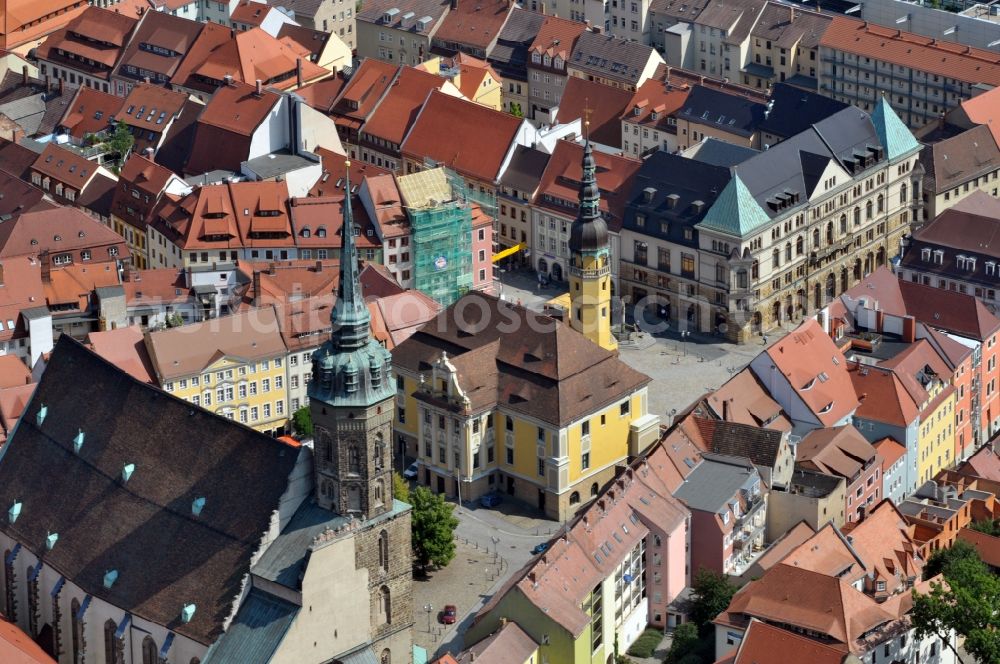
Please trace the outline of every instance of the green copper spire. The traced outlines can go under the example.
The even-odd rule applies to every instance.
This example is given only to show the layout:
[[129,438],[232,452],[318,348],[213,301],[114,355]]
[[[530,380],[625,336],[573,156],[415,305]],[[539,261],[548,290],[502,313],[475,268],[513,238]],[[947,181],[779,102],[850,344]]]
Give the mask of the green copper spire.
[[585,141],[582,163],[582,172],[579,191],[579,214],[572,224],[569,246],[570,251],[574,253],[598,251],[608,246],[608,234],[606,224],[600,213],[600,192],[596,178],[596,165],[591,144],[588,136]]
[[361,290],[358,265],[351,200],[350,161],[346,161],[347,168],[342,235],[342,247],[340,261],[340,275],[338,287],[337,300],[331,314],[331,320],[333,325],[332,340],[334,348],[339,351],[357,349],[366,344],[369,339],[370,329],[370,315]]

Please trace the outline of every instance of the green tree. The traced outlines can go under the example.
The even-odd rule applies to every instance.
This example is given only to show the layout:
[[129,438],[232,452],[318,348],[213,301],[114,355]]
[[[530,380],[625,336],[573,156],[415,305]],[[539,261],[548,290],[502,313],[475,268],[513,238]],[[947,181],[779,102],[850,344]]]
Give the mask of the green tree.
[[410,490],[409,485],[405,478],[398,472],[393,472],[392,480],[393,482],[393,494],[394,498],[403,502],[408,503],[410,502]]
[[728,580],[726,576],[712,570],[701,568],[696,575],[692,584],[692,609],[690,615],[691,621],[695,623],[703,635],[712,629],[712,622],[718,614],[727,608],[736,589]]
[[458,520],[453,514],[453,506],[445,501],[443,495],[433,493],[426,487],[421,486],[410,492],[410,502],[413,507],[412,516],[412,545],[417,561],[424,570],[430,565],[439,568],[447,565],[455,556],[454,530],[458,524]]
[[1000,521],[986,519],[988,520],[977,521],[971,524],[970,529],[987,534],[995,537],[1000,536]]
[[123,121],[119,121],[116,125],[113,133],[107,142],[108,147],[118,158],[117,160],[119,164],[123,164],[134,144],[134,138],[128,127]]
[[924,569],[924,580],[929,579],[943,573],[948,569],[960,561],[967,560],[979,560],[978,554],[974,547],[968,543],[963,541],[956,541],[952,547],[935,551],[930,557]]
[[687,622],[680,625],[674,630],[671,646],[665,660],[665,664],[676,664],[689,654],[695,653],[699,650],[700,644],[700,640],[697,626],[692,622]]
[[523,118],[524,116],[523,111],[520,104],[514,103],[510,105],[510,114],[518,118]]
[[964,649],[979,662],[1000,662],[1000,580],[979,558],[972,546],[960,541],[951,548],[959,550],[952,555],[939,557],[945,582],[933,582],[929,593],[913,592],[914,605],[911,611],[911,621],[918,637],[937,636],[954,652],[957,660],[962,662],[950,638],[951,631],[965,637]]
[[313,424],[311,418],[311,413],[308,406],[304,406],[295,411],[292,417],[292,422],[294,430],[299,436],[308,436],[313,434]]

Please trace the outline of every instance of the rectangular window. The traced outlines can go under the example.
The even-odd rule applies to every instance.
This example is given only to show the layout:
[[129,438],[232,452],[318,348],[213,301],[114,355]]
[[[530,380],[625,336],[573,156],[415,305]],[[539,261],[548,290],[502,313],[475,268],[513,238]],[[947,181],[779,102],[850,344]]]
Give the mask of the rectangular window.
[[509,466],[514,464],[514,448],[506,448],[506,462]]
[[590,452],[584,452],[581,456],[581,470],[588,470],[590,466]]
[[630,410],[630,401],[626,400],[620,406],[620,416],[624,416],[629,414]]

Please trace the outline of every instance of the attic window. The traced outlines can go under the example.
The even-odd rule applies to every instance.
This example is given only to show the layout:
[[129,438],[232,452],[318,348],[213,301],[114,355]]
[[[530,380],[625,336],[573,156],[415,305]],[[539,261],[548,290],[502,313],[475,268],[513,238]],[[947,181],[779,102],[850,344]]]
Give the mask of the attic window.
[[818,379],[822,382],[826,382],[829,378],[828,374],[824,373],[826,372],[822,372],[818,375]]
[[325,238],[327,234],[324,226],[320,226],[317,230],[316,235],[320,238]]
[[248,216],[249,214],[249,210],[248,208],[244,208],[244,216]]
[[825,414],[831,411],[833,407],[834,403],[835,402],[830,402],[819,411],[820,414]]
[[943,255],[944,251],[939,249],[934,251],[934,263],[941,265],[943,264]]
[[921,257],[923,261],[930,261],[931,257],[931,249],[927,248],[923,248],[921,252]]
[[302,237],[307,238],[311,236],[311,229],[307,226],[301,230],[301,233]]
[[101,120],[103,116],[103,111],[99,110],[95,112],[94,117],[95,120]]

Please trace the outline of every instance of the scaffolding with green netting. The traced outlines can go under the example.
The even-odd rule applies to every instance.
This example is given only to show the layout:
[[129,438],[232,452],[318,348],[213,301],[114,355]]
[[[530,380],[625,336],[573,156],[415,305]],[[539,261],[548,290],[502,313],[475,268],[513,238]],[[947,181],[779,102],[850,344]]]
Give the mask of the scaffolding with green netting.
[[455,185],[454,177],[449,175],[443,167],[398,177],[397,182],[410,219],[412,242],[414,287],[426,294],[444,306],[450,305],[471,289],[473,281],[472,252],[472,209],[470,201]]

